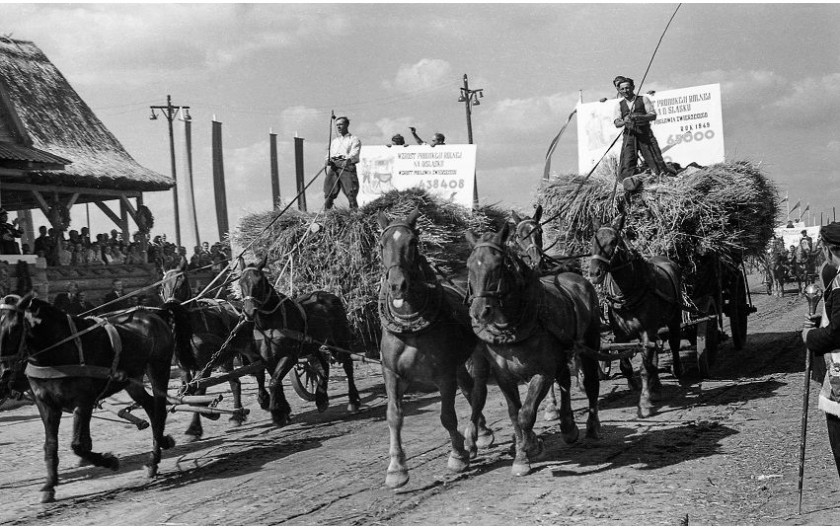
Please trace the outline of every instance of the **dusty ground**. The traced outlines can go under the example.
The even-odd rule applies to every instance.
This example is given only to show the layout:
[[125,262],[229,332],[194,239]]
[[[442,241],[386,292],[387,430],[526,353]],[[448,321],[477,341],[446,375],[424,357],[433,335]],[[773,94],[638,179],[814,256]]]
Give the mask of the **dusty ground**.
[[[491,386],[486,414],[496,432],[496,445],[482,452],[468,471],[457,476],[446,471],[447,438],[438,420],[437,395],[420,391],[411,394],[403,435],[412,479],[402,490],[392,491],[384,486],[388,447],[384,389],[378,366],[356,364],[364,411],[351,417],[345,413],[346,389],[340,370],[333,370],[331,408],[321,415],[287,389],[295,414],[292,426],[277,430],[255,403],[252,380],[243,381],[252,418],[240,428],[229,428],[225,420],[205,424],[205,439],[185,444],[186,413],[171,414],[167,428],[180,445],[164,454],[160,476],[150,482],[141,468],[150,447],[149,431],[138,431],[105,412],[98,413],[92,427],[95,448],[120,455],[122,467],[118,472],[80,466],[69,448],[70,418],[67,414],[61,428],[60,477],[56,504],[38,504],[44,476],[42,426],[33,405],[0,411],[0,524],[72,525],[349,524],[498,525],[539,524],[613,525],[620,524],[764,525],[835,524],[840,520],[840,481],[833,466],[822,414],[816,408],[818,385],[812,385],[803,513],[797,516],[797,478],[804,356],[798,333],[805,310],[805,300],[791,296],[779,300],[754,292],[753,301],[760,311],[751,317],[748,348],[738,353],[725,343],[711,379],[687,378],[682,384],[665,373],[662,405],[655,416],[642,421],[635,417],[636,397],[618,377],[601,384],[602,440],[566,446],[555,423],[537,421],[547,451],[530,477],[511,477],[509,443],[512,433],[500,391]],[[584,424],[582,392],[573,392],[579,427]],[[467,404],[459,397],[460,421],[467,417]]]

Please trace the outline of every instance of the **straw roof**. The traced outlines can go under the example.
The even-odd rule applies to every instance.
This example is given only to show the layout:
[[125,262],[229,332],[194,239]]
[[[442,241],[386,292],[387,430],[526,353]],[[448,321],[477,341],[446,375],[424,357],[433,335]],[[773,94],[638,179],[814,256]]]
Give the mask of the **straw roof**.
[[[7,176],[3,179],[43,185],[76,186],[131,191],[156,191],[169,189],[174,185],[171,178],[143,167],[134,160],[116,138],[97,117],[40,49],[31,42],[0,38],[0,113],[7,121],[2,141],[15,155],[4,159],[14,161],[27,160],[16,147],[28,147],[62,159],[71,161],[62,168],[53,164],[50,168],[30,166],[24,177]],[[33,161],[44,162],[47,157],[42,153]]]

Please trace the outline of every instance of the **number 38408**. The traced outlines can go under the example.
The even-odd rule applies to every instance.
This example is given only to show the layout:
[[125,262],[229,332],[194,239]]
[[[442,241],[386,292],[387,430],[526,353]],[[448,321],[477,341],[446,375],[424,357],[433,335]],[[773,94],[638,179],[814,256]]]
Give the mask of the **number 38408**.
[[420,182],[420,187],[424,189],[445,189],[464,188],[465,184],[464,179],[427,179]]

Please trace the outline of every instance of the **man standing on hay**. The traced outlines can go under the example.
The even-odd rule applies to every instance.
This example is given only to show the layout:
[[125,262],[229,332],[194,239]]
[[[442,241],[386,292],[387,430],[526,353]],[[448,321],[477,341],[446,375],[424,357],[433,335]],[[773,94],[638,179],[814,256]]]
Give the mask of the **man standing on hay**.
[[635,191],[639,185],[639,181],[625,181],[628,177],[632,177],[636,172],[639,150],[653,175],[673,175],[670,169],[666,166],[656,139],[651,129],[651,124],[657,117],[654,105],[646,95],[636,96],[634,80],[620,76],[613,81],[622,98],[616,108],[614,123],[617,128],[624,127],[619,169],[619,177],[628,192]]
[[339,195],[339,190],[343,191],[348,200],[351,209],[358,209],[357,198],[359,190],[359,182],[355,165],[359,163],[361,144],[359,139],[348,132],[350,120],[343,116],[336,119],[335,124],[338,135],[331,143],[327,163],[326,179],[324,183],[325,209],[332,209],[335,198]]

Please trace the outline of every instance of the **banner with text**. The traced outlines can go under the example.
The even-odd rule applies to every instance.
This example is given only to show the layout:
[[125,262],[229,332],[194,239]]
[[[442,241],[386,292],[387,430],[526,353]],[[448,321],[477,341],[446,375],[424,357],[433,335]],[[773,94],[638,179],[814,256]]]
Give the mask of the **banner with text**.
[[359,163],[357,167],[360,186],[358,201],[361,206],[392,190],[403,190],[418,186],[442,198],[472,208],[476,154],[476,146],[468,144],[461,145],[438,145],[433,147],[424,145],[402,146],[362,146]]
[[[701,86],[659,91],[649,97],[655,108],[658,117],[651,127],[666,162],[676,162],[683,166],[693,162],[704,166],[724,161],[724,144],[720,84],[711,84]],[[619,99],[613,99],[602,102],[580,103],[578,107],[578,141],[579,173],[587,174],[603,155],[609,145],[623,131],[614,125]],[[620,138],[607,155],[619,158],[622,142]]]

